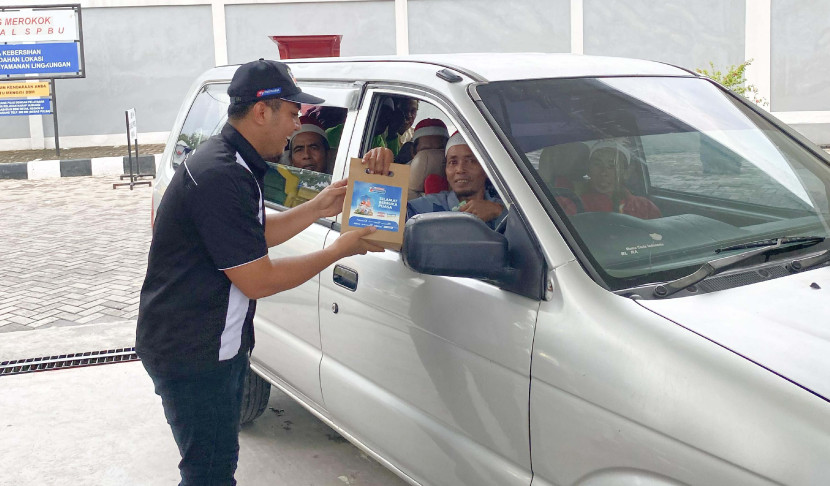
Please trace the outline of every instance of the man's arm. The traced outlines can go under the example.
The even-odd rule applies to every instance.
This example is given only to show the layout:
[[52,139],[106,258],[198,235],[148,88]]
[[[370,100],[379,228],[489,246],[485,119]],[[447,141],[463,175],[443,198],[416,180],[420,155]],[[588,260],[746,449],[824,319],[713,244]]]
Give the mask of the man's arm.
[[341,211],[347,188],[347,179],[333,182],[311,200],[291,209],[267,215],[265,236],[268,247],[277,245],[290,239],[321,218],[336,215]]
[[367,227],[342,234],[330,247],[305,255],[271,260],[266,256],[252,262],[240,266],[225,270],[225,274],[249,299],[257,299],[296,287],[310,279],[327,267],[340,259],[348,256],[370,252],[383,252],[383,248],[361,239],[377,230],[373,227]]

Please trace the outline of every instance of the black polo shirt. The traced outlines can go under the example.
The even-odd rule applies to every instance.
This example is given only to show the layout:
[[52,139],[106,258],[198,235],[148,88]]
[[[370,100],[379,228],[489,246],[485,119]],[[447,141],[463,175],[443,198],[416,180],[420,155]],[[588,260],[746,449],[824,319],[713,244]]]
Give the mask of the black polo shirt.
[[148,366],[160,373],[186,373],[212,369],[242,353],[251,350],[254,342],[253,321],[256,301],[249,299],[229,280],[224,271],[256,260],[268,254],[265,236],[265,209],[262,193],[267,164],[245,138],[227,123],[220,133],[202,144],[176,171],[158,207],[145,280],[141,291],[136,340],[136,352]]

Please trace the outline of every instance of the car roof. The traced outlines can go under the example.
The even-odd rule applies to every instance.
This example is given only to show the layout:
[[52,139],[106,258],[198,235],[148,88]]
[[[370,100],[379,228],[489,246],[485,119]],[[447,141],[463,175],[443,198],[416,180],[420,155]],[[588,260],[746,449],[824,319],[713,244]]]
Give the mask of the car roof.
[[473,79],[480,81],[498,81],[505,80],[597,76],[665,75],[672,76],[686,76],[692,74],[690,71],[664,63],[637,59],[567,54],[533,53],[467,53],[465,54],[441,54],[423,55],[302,59],[285,61],[298,68],[309,63],[324,63],[331,69],[340,64],[344,67],[361,63],[406,63],[431,64],[437,67],[448,67],[466,74]]
[[[380,56],[292,59],[286,60],[297,78],[303,80],[323,79],[332,80],[395,80],[406,79],[414,81],[411,77],[420,74],[434,76],[436,71],[447,68],[478,82],[528,79],[613,76],[691,76],[693,72],[664,63],[637,59],[567,54],[533,53],[469,53],[465,54],[441,54],[398,56]],[[216,67],[203,75],[202,80],[230,79],[238,65]]]

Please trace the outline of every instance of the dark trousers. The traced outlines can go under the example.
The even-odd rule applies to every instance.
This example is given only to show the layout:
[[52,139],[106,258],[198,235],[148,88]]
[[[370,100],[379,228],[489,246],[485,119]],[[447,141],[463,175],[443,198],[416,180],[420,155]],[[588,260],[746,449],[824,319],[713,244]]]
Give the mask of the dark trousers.
[[240,425],[240,411],[244,380],[249,364],[247,353],[242,352],[239,356],[225,362],[218,368],[210,371],[180,376],[156,373],[145,362],[144,367],[154,382],[155,392],[161,397],[166,419],[171,428],[181,456],[179,466],[181,477],[180,486],[216,486],[237,485],[234,476],[237,465],[239,449],[238,436]]

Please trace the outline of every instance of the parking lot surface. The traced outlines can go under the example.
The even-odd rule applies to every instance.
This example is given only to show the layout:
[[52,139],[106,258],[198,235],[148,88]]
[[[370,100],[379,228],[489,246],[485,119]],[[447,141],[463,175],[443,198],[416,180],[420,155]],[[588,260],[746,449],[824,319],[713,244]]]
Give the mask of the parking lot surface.
[[[178,482],[178,452],[163,414],[160,398],[154,394],[152,383],[139,361],[0,377],[0,459],[0,486],[118,486],[131,485],[152,486],[173,485]],[[236,476],[240,485],[253,486],[278,485],[305,486],[399,486],[405,483],[353,446],[287,396],[272,388],[271,398],[264,414],[254,422],[243,426],[240,435],[240,458]],[[90,324],[28,332],[8,333],[0,336],[0,361],[22,354],[30,356],[50,355],[60,350],[109,349],[129,343],[134,335],[134,321],[117,323]]]
[[[0,362],[134,346],[135,320],[151,237],[150,222],[151,190],[147,187],[111,189],[117,178],[83,177],[32,181],[0,180],[0,343]],[[150,380],[139,361],[0,377],[0,486],[57,485],[170,485],[178,483],[178,452]],[[274,387],[264,415],[241,430],[238,481],[243,485],[342,486],[396,486],[404,483]]]
[[112,183],[120,180],[112,177],[79,177],[39,180],[0,180],[0,232],[0,333],[91,323],[110,322],[136,318],[139,292],[144,275],[151,236],[150,222],[151,188],[146,186],[112,189]]

